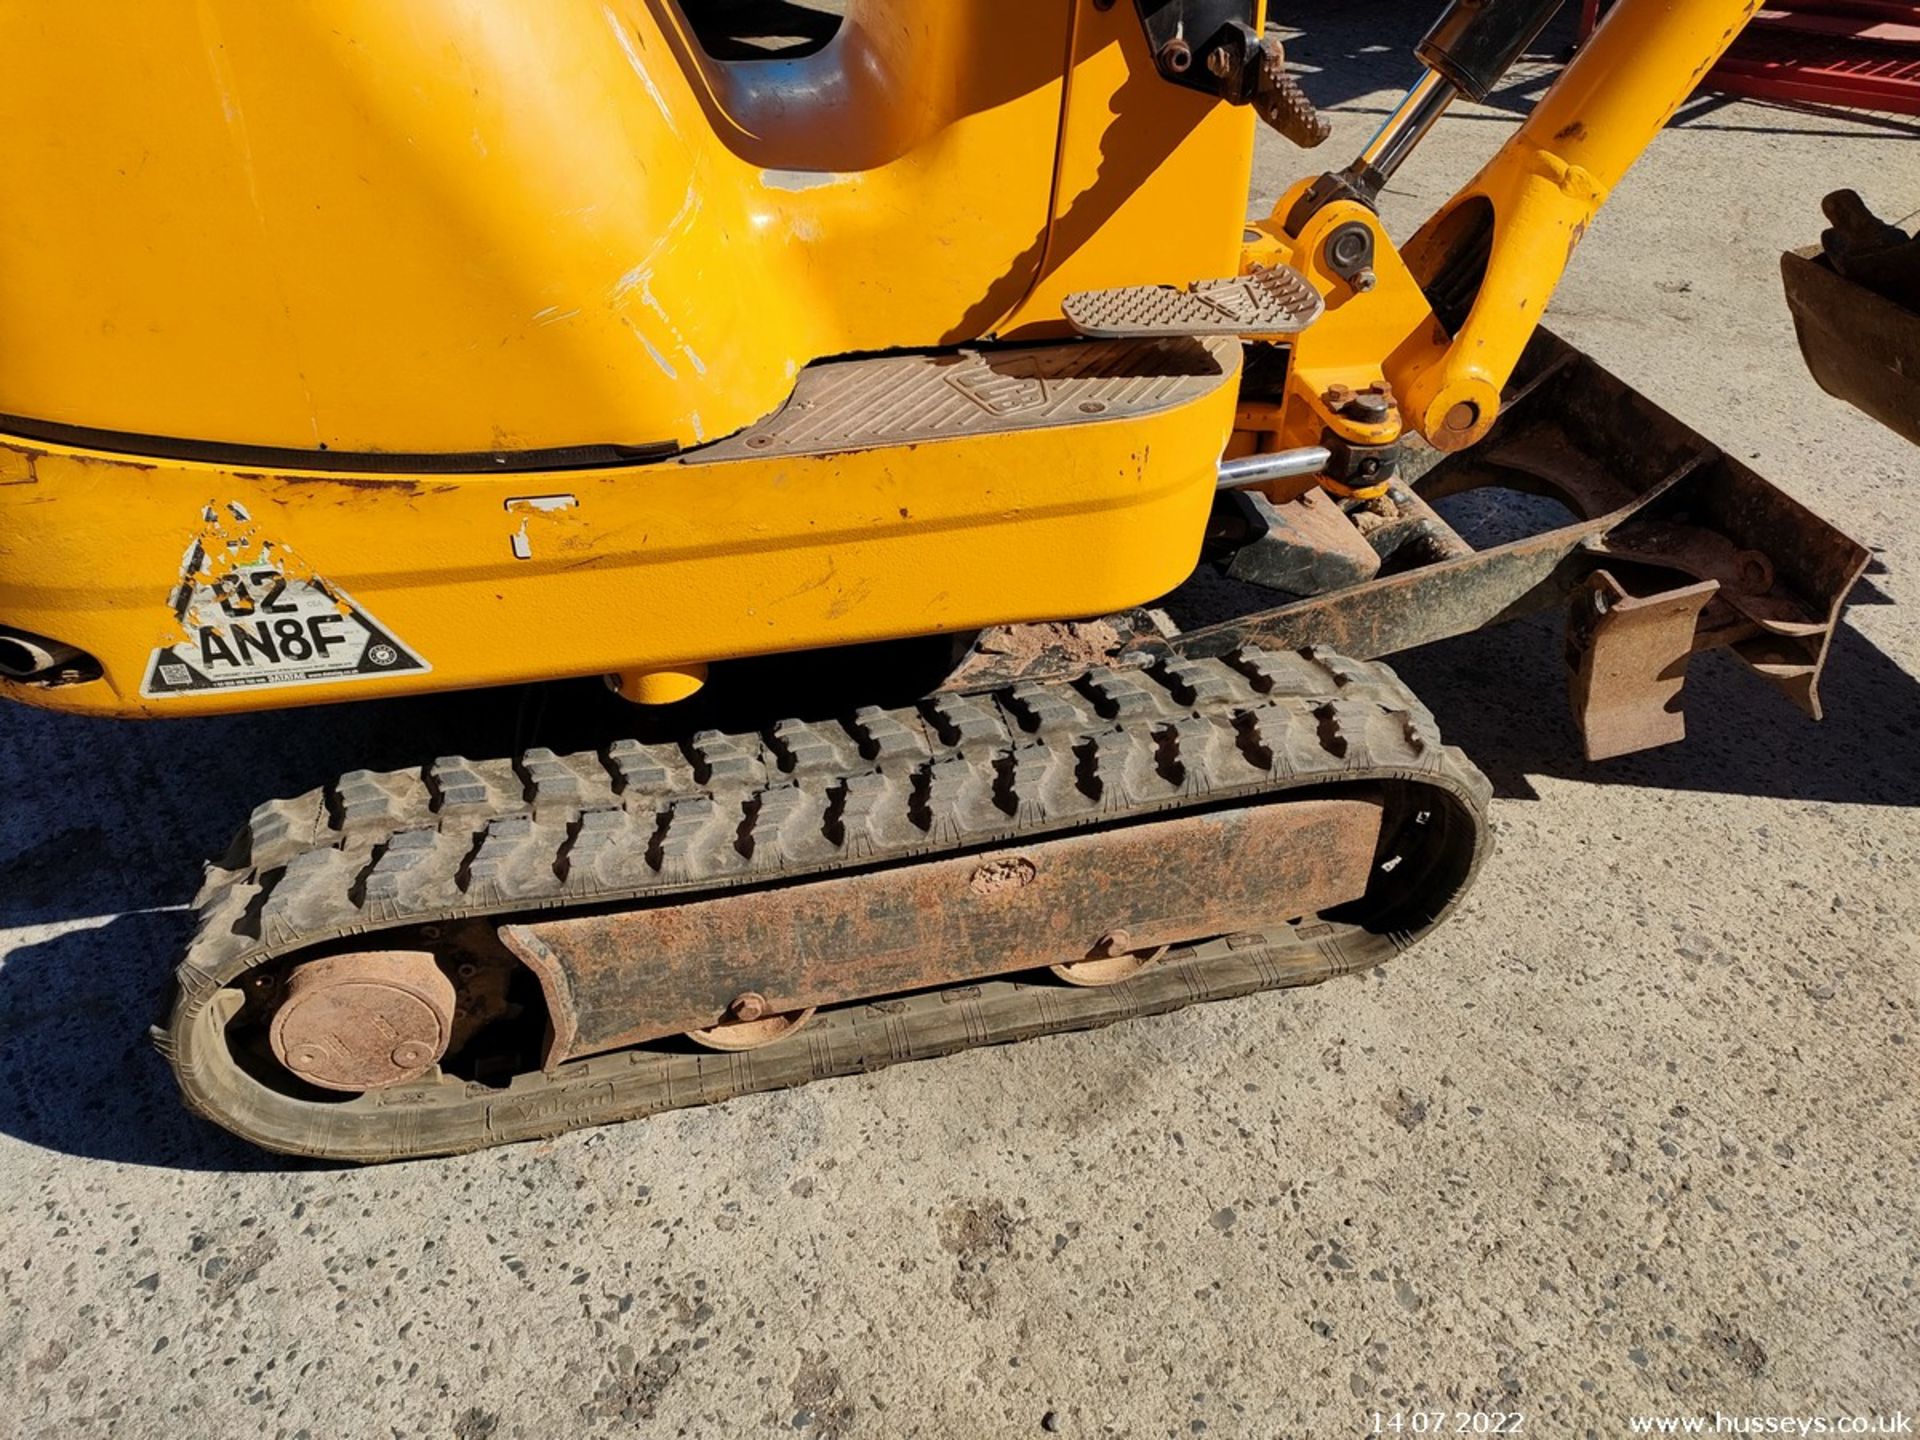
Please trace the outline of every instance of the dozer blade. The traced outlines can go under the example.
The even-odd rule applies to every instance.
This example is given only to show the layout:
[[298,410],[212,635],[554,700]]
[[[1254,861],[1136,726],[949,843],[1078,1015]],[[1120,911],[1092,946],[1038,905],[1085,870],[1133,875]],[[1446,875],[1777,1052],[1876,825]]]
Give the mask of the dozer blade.
[[[1569,614],[1569,657],[1576,713],[1593,760],[1678,740],[1685,732],[1678,704],[1688,660],[1694,652],[1725,649],[1804,712],[1820,717],[1819,676],[1845,603],[1870,558],[1864,547],[1565,342],[1542,330],[1521,361],[1495,427],[1477,446],[1439,460],[1414,479],[1396,482],[1386,499],[1397,518],[1365,532],[1383,562],[1377,577],[1172,635],[1145,610],[1109,618],[1115,656],[1138,660],[1221,655],[1245,646],[1326,647],[1354,657],[1382,657],[1532,613],[1558,609]],[[1556,499],[1570,514],[1569,522],[1475,551],[1433,510],[1432,505],[1483,487]],[[1029,647],[1016,658],[973,665],[949,683],[961,690],[1043,678],[1070,661]]]

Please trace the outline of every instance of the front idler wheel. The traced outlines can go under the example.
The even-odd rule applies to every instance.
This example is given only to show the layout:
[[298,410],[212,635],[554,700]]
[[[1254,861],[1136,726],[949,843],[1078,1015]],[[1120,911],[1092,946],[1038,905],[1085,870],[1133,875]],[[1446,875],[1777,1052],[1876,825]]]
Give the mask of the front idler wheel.
[[429,954],[416,951],[355,952],[306,962],[292,970],[269,1028],[269,1043],[276,1058],[290,1072],[310,1085],[331,1091],[359,1093],[386,1089],[427,1076],[445,1055],[453,1033],[456,989]]

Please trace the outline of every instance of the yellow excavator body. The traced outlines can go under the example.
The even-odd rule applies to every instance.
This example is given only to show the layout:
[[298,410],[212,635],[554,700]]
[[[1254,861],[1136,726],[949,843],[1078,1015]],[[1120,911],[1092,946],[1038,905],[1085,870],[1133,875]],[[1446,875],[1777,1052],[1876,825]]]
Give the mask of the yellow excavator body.
[[[673,0],[567,5],[210,2],[194,6],[16,8],[0,22],[10,53],[42,56],[0,100],[0,185],[30,199],[0,229],[0,624],[87,655],[89,679],[56,687],[0,679],[1,694],[56,708],[120,716],[206,713],[594,674],[635,677],[761,654],[1109,612],[1159,596],[1187,574],[1202,544],[1218,456],[1309,444],[1327,431],[1364,446],[1412,429],[1450,450],[1480,438],[1570,251],[1606,195],[1749,8],[1744,0],[1629,5],[1488,168],[1400,254],[1367,206],[1335,203],[1293,237],[1283,224],[1306,181],[1253,230],[1242,219],[1255,113],[1163,80],[1134,7],[1097,0],[854,1],[831,42],[799,60],[715,60]],[[983,423],[893,434],[901,415],[870,404],[833,446],[709,449],[781,414],[809,366],[859,353],[1059,342],[1070,294],[1295,264],[1326,300],[1326,320],[1296,337],[1289,392],[1234,436],[1238,361],[1219,355],[1218,384],[1174,386],[1160,402],[1047,413],[1044,377],[955,390]],[[1450,327],[1437,322],[1416,268],[1441,269],[1446,236],[1492,197],[1480,304]],[[1321,236],[1344,224],[1368,227],[1379,286],[1359,291],[1326,270]],[[1390,381],[1407,413],[1352,421],[1323,403],[1330,384]],[[286,583],[322,597],[281,616]],[[1052,423],[1004,426],[1030,404]]]
[[[844,454],[743,453],[716,468],[699,451],[779,412],[807,366],[840,354],[1064,337],[1060,292],[1234,271],[1254,116],[1158,81],[1133,14],[1089,0],[854,5],[835,43],[802,60],[723,62],[710,58],[673,4],[212,3],[12,9],[0,22],[9,53],[42,56],[0,100],[0,186],[31,200],[0,225],[0,412],[35,437],[0,437],[0,621],[97,658],[99,678],[70,688],[7,687],[16,699],[106,715],[186,714],[573,675],[643,672],[755,654],[1107,611],[1161,594],[1191,568],[1232,416],[1236,356],[1206,385],[1103,422],[1098,398],[1056,428],[959,427],[889,446],[886,416]],[[152,684],[155,657],[177,645],[238,678],[264,650],[253,603],[279,565],[315,577],[374,619],[406,662],[345,677],[169,688]],[[200,566],[204,584],[228,586],[213,617],[175,613]],[[985,421],[1023,401],[958,389]]]
[[[1676,741],[1688,657],[1722,649],[1815,716],[1821,665],[1866,551],[1538,327],[1550,294],[1608,194],[1754,10],[1756,0],[1624,0],[1477,176],[1401,246],[1379,220],[1379,193],[1455,98],[1483,98],[1552,16],[1553,0],[1454,0],[1419,49],[1424,75],[1352,164],[1299,179],[1265,216],[1244,215],[1258,124],[1310,149],[1329,134],[1253,0],[778,0],[811,38],[764,53],[725,26],[733,0],[159,0],[1,10],[0,275],[0,698],[94,716],[169,718],[590,677],[657,714],[583,752],[433,758],[262,804],[209,872],[158,1042],[193,1108],[269,1148],[359,1161],[442,1153],[1340,974],[1391,957],[1450,914],[1486,856],[1488,787],[1378,657],[1525,613],[1564,606],[1573,703],[1590,759]],[[957,660],[888,709],[855,682],[770,724],[708,675],[787,695],[753,659],[851,646],[870,673],[945,635]],[[1475,550],[1434,507],[1484,485],[1558,498],[1570,523]],[[1187,630],[1160,600],[1205,562],[1269,600]]]
[[[108,432],[299,451],[492,454],[591,446],[690,447],[732,434],[781,406],[801,368],[821,358],[1063,328],[1023,304],[1045,276],[1067,272],[1081,289],[1232,270],[1255,120],[1197,94],[1142,81],[1144,36],[1126,8],[1069,0],[971,0],[935,5],[855,4],[836,42],[803,59],[728,63],[709,57],[671,0],[547,3],[208,0],[200,4],[10,7],[0,24],[8,54],[34,56],[0,100],[0,184],[24,202],[0,231],[0,329],[11,357],[0,376],[0,413]],[[1094,241],[1091,270],[1072,263]]]

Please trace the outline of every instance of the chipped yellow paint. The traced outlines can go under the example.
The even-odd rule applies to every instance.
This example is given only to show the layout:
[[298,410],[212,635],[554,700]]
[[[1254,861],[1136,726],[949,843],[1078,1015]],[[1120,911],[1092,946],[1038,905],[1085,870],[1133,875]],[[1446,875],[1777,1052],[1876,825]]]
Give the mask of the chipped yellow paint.
[[[238,501],[209,500],[202,510],[200,528],[186,549],[177,586],[216,588],[223,579],[246,569],[266,567],[276,570],[291,582],[324,585],[324,579],[288,545],[263,534],[259,523]],[[191,643],[197,630],[208,625],[220,627],[220,618],[203,615],[189,598],[159,631],[152,645],[156,649]],[[350,614],[353,608],[334,596],[334,607],[343,615]]]
[[[1153,599],[1184,579],[1195,559],[1211,504],[1216,460],[1232,427],[1237,371],[1195,400],[1147,414],[878,450],[461,478],[279,473],[179,462],[130,461],[56,446],[33,446],[38,484],[0,491],[0,619],[82,648],[105,665],[102,680],[49,689],[0,682],[0,697],[85,713],[137,716],[212,713],[562,677],[696,669],[704,661],[1104,612]],[[212,538],[206,572],[217,575],[262,538],[377,619],[381,627],[433,669],[364,679],[140,697],[142,674],[157,644],[168,643],[183,555],[202,533]],[[566,494],[577,503],[551,511],[511,509],[513,499]],[[210,497],[245,509],[249,523],[204,520]],[[531,556],[515,558],[510,537],[527,520]]]

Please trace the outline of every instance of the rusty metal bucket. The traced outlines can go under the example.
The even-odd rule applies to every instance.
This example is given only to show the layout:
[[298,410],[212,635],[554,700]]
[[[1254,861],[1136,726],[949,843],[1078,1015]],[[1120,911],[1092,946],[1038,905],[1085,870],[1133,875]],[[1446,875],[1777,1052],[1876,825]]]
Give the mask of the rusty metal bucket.
[[1783,281],[1800,348],[1813,377],[1826,392],[1848,402],[1908,440],[1920,445],[1920,313],[1837,273],[1817,246],[1782,254]]

